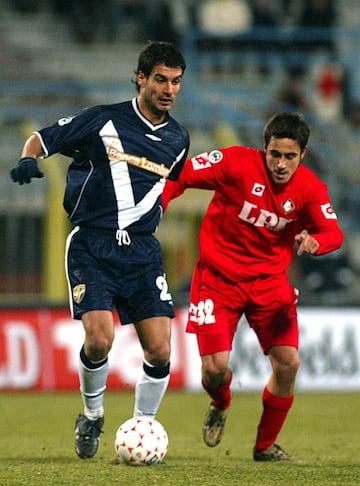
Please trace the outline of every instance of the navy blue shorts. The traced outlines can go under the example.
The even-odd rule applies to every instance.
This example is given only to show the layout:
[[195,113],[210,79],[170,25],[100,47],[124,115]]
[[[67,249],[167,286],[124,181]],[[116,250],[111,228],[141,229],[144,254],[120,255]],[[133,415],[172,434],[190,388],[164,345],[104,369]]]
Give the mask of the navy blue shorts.
[[165,316],[174,317],[174,309],[171,295],[169,291],[162,264],[162,255],[159,241],[152,235],[131,235],[131,243],[127,245],[119,245],[114,231],[85,228],[77,228],[68,235],[67,243],[66,260],[70,297],[70,306],[74,319],[80,319],[83,313],[93,310],[117,310],[122,324],[135,323],[144,319],[159,316]]

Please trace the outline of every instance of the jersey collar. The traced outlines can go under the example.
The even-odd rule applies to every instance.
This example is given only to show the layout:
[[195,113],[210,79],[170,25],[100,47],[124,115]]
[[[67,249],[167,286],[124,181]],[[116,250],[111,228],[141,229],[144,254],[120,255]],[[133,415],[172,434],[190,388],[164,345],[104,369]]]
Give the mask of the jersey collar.
[[138,106],[137,98],[136,97],[132,99],[132,105],[135,112],[140,119],[153,131],[155,131],[161,128],[162,128],[168,124],[168,120],[160,124],[155,125],[150,122],[147,118],[142,115]]

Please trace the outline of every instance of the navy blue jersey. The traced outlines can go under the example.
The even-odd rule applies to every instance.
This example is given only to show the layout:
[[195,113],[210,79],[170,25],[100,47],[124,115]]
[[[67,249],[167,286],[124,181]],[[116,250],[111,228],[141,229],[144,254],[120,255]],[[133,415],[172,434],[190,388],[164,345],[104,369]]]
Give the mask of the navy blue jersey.
[[156,229],[162,214],[161,196],[166,178],[176,180],[185,161],[189,148],[189,136],[186,130],[168,115],[163,123],[154,125],[139,112],[136,98],[130,101],[114,104],[91,107],[71,116],[61,119],[53,125],[36,132],[40,137],[45,157],[58,153],[74,158],[68,169],[64,201],[64,207],[68,214],[71,222],[76,225],[114,230],[125,229],[134,233],[153,233]]

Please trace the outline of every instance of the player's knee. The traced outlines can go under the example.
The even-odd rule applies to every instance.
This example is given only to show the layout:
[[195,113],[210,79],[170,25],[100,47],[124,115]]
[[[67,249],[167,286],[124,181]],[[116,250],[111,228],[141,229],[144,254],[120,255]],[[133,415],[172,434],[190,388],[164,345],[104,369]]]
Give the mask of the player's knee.
[[301,361],[299,355],[294,355],[290,359],[282,361],[278,361],[273,363],[273,370],[275,374],[278,378],[282,380],[293,381],[300,367]]
[[227,370],[227,366],[222,366],[213,362],[209,362],[202,366],[202,376],[205,382],[211,386],[217,386],[225,382]]
[[144,355],[147,362],[154,366],[159,367],[163,367],[168,365],[170,358],[170,343],[164,342],[145,350]]
[[86,353],[90,360],[95,361],[99,361],[107,357],[108,354],[111,349],[113,340],[109,337],[104,335],[94,335],[90,337],[87,337],[85,346],[86,350]]
[[280,364],[291,373],[296,374],[300,366],[301,362],[300,357],[298,353],[297,353],[293,355],[286,361],[287,362]]
[[301,365],[301,360],[299,355],[297,354],[294,358],[292,362],[291,361],[291,366],[294,372],[297,372],[299,369]]
[[202,374],[210,379],[213,379],[225,377],[228,369],[228,355],[224,353],[216,353],[218,354],[206,355],[202,357]]
[[210,377],[214,377],[223,374],[225,370],[223,368],[218,366],[214,363],[207,363],[207,364],[202,366],[203,373]]
[[283,347],[279,346],[271,349],[269,355],[274,372],[284,373],[285,372],[292,373],[296,374],[300,366],[301,362],[300,356],[296,348],[290,347]]

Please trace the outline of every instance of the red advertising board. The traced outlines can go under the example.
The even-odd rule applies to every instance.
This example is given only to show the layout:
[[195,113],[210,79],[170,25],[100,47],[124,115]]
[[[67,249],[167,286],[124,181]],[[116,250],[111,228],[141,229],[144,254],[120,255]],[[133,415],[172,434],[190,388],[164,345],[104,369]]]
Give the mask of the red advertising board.
[[[0,309],[0,390],[77,390],[79,386],[77,373],[79,352],[85,337],[81,322],[72,319],[67,309],[50,309]],[[360,390],[360,309],[300,308],[299,313],[301,367],[297,379],[297,389],[321,390],[338,389],[351,390]],[[233,371],[233,390],[261,390],[268,379],[270,368],[268,360],[261,352],[256,336],[245,320],[241,320],[234,341],[229,364]],[[195,335],[185,333],[187,309],[176,309],[176,317],[173,321],[170,387],[201,390],[201,365]],[[142,352],[133,325],[121,326],[117,321],[114,344],[109,355],[110,372],[107,385],[109,389],[120,389],[133,388],[142,368]]]
[[[22,390],[26,389],[39,390],[56,390],[77,389],[79,385],[77,372],[79,353],[84,337],[84,333],[81,322],[72,319],[67,309],[5,309],[0,311],[0,390]],[[133,325],[121,326],[117,321],[114,344],[109,356],[110,370],[108,382],[108,388],[120,389],[134,386],[142,367],[142,352]],[[186,359],[186,349],[183,312],[179,311],[177,317],[173,321],[173,337],[170,387],[179,388],[185,386],[185,373],[183,364]]]

